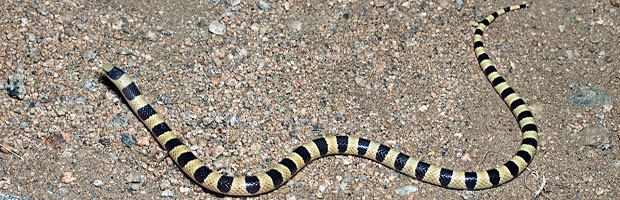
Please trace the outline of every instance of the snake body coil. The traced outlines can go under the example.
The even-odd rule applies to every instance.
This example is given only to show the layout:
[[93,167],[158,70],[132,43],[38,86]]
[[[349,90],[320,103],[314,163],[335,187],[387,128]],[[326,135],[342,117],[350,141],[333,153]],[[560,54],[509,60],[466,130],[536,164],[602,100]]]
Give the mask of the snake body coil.
[[515,155],[508,161],[497,168],[475,172],[467,172],[448,169],[437,166],[415,159],[392,148],[374,141],[350,136],[327,136],[316,139],[299,146],[268,171],[254,176],[244,176],[234,177],[222,175],[205,166],[176,135],[147,101],[138,89],[137,85],[120,69],[107,64],[102,66],[105,73],[120,91],[132,109],[147,127],[156,139],[165,149],[182,171],[202,186],[214,192],[228,195],[243,196],[262,194],[271,191],[284,184],[295,174],[311,161],[325,156],[337,154],[353,155],[367,158],[383,164],[397,171],[426,182],[447,188],[473,190],[491,188],[507,182],[517,177],[521,172],[525,170],[535,154],[538,142],[538,133],[533,116],[526,104],[497,71],[483,46],[483,32],[494,19],[507,12],[527,7],[527,4],[503,8],[493,13],[480,22],[474,33],[474,42],[475,54],[482,70],[494,88],[511,110],[518,122],[522,133],[522,139],[520,147]]

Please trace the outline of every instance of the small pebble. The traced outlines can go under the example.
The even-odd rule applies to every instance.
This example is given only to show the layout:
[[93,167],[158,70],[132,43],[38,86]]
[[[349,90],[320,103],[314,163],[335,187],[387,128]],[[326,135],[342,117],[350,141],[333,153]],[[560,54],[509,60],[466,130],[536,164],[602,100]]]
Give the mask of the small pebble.
[[62,173],[61,177],[61,181],[66,184],[69,184],[76,180],[76,177],[74,177],[72,172],[66,172]]
[[259,8],[266,10],[270,9],[271,7],[270,3],[266,2],[262,0],[259,0],[258,3],[257,2]]
[[439,0],[438,2],[440,7],[445,8],[448,6],[448,0]]
[[218,146],[216,147],[215,148],[213,153],[213,157],[216,158],[220,156],[225,150],[226,149],[222,146]]
[[23,75],[19,74],[12,74],[14,75],[9,75],[8,79],[8,83],[6,87],[8,95],[13,98],[17,99],[22,100],[25,98],[26,91],[25,86],[24,79]]
[[133,53],[130,51],[130,50],[122,48],[121,48],[117,50],[116,53],[122,55],[129,55]]
[[143,180],[142,176],[134,174],[129,174],[125,179],[125,183],[139,183],[143,182]]
[[597,85],[598,86],[586,87],[578,88],[573,91],[572,94],[568,99],[571,106],[590,106],[592,107],[606,105],[613,105],[611,98],[604,92],[603,88]]
[[93,185],[96,185],[94,186],[99,187],[103,185],[104,183],[104,182],[98,179],[96,179],[93,181]]
[[67,195],[69,192],[70,191],[66,188],[60,188],[58,193],[62,196]]
[[46,16],[50,13],[49,12],[46,8],[38,8],[37,11],[38,13],[44,16]]
[[122,133],[124,134],[120,134],[121,138],[121,141],[125,146],[131,148],[129,147],[137,146],[137,140],[134,136],[130,136],[126,134]]
[[191,188],[185,187],[180,187],[179,190],[181,193],[187,193],[191,191]]
[[610,1],[613,6],[620,7],[620,0],[610,0]]
[[146,38],[151,41],[155,41],[157,38],[157,34],[156,36],[155,32],[149,31],[146,33]]
[[174,195],[174,194],[171,190],[167,189],[161,193],[161,196],[164,197],[173,197]]
[[131,185],[130,183],[130,188],[133,190],[138,191],[136,190],[140,190],[141,186],[139,183],[132,183]]
[[95,58],[96,57],[96,53],[92,50],[87,50],[83,52],[83,59],[87,61],[89,61]]
[[169,180],[163,180],[159,185],[160,190],[165,190],[171,187],[171,184]]
[[318,189],[320,190],[318,191],[324,192],[327,186],[325,185],[327,184],[322,184],[324,185],[320,185]]
[[212,21],[209,26],[208,30],[212,33],[218,35],[224,35],[226,31],[226,25],[218,21]]
[[594,127],[587,127],[581,130],[579,134],[583,137],[583,145],[593,147],[598,147],[603,145],[604,144],[608,144],[610,140],[608,135],[609,131],[607,128],[601,126],[598,126]]
[[298,21],[295,21],[291,23],[290,27],[295,30],[297,31],[301,31],[302,29],[302,22]]
[[395,193],[402,196],[406,196],[410,195],[410,194],[418,191],[418,188],[412,185],[407,185],[401,188],[395,189]]
[[160,33],[164,35],[172,35],[173,33],[173,31],[169,29],[163,29],[159,30]]

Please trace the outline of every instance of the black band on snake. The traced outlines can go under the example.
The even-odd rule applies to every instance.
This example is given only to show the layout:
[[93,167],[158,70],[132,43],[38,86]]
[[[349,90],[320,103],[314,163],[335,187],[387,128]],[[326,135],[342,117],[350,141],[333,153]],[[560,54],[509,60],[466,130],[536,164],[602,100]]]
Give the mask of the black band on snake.
[[480,22],[474,33],[474,44],[475,54],[482,70],[496,91],[501,97],[513,113],[520,127],[522,134],[521,144],[516,154],[508,161],[502,165],[493,169],[475,172],[469,172],[453,170],[429,164],[411,157],[392,148],[374,141],[350,136],[326,136],[310,141],[295,149],[266,172],[251,176],[243,176],[233,177],[220,174],[206,166],[195,155],[177,136],[154,109],[145,99],[134,82],[121,70],[108,64],[101,65],[106,75],[120,91],[132,109],[183,172],[193,179],[197,183],[211,191],[227,195],[244,196],[261,194],[274,190],[285,183],[311,161],[323,157],[336,154],[353,155],[370,159],[417,179],[446,188],[472,190],[491,188],[510,181],[523,172],[532,160],[537,148],[538,140],[538,133],[533,116],[526,104],[498,72],[483,46],[483,32],[492,21],[507,12],[527,7],[527,4],[503,8],[493,13]]

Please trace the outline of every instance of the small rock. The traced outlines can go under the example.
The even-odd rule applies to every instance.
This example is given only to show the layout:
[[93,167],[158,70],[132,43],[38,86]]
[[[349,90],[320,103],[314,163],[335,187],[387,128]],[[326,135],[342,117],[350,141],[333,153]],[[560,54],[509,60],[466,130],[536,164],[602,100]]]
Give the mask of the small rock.
[[344,176],[343,182],[348,183],[354,180],[355,178],[352,174],[351,172],[345,171]]
[[360,86],[364,87],[368,89],[372,88],[371,87],[366,78],[367,77],[360,76],[358,76],[354,78],[354,81]]
[[112,29],[114,30],[118,30],[122,29],[123,22],[121,21],[123,20],[119,20],[115,22],[112,24]]
[[77,179],[73,176],[72,172],[66,172],[62,173],[61,177],[61,181],[66,184],[69,184],[76,180]]
[[174,195],[174,194],[171,190],[167,189],[161,193],[161,196],[164,197],[173,197]]
[[319,190],[322,192],[324,192],[327,188],[327,187],[331,185],[331,182],[327,180],[326,181],[325,179],[323,184],[319,186]]
[[319,188],[319,189],[322,193],[326,188],[326,186],[324,185],[320,185]]
[[146,33],[146,38],[151,41],[155,41],[157,38],[157,34],[156,36],[155,32],[149,31]]
[[620,7],[620,0],[610,0],[610,1],[613,6]]
[[122,55],[128,55],[132,54],[132,51],[124,48],[119,48],[121,49],[117,49],[116,53]]
[[37,11],[38,13],[44,16],[46,16],[50,13],[49,12],[46,8],[38,8]]
[[140,137],[138,140],[138,146],[146,146],[150,144],[150,137]]
[[159,186],[160,191],[161,190],[165,190],[171,187],[171,184],[169,180],[165,180],[161,182]]
[[142,176],[134,174],[130,174],[125,178],[125,182],[128,183],[139,183],[143,182],[143,180]]
[[217,169],[221,169],[227,166],[228,164],[228,159],[227,159],[223,157],[221,158],[219,158],[214,161],[213,164],[216,170]]
[[83,104],[84,104],[86,100],[84,99],[86,98],[81,97],[77,97],[74,101],[76,102],[74,103]]
[[97,179],[93,181],[93,185],[96,185],[94,186],[99,187],[103,185],[104,183],[104,182],[98,179]]
[[410,194],[418,191],[418,188],[412,185],[407,185],[401,188],[395,189],[395,193],[402,196],[406,196],[410,195]]
[[126,147],[130,147],[129,148],[137,145],[137,140],[134,136],[130,136],[126,134],[120,134],[121,138],[121,141]]
[[340,183],[342,184],[338,184],[339,189],[341,190],[345,190],[348,185],[348,183]]
[[607,128],[600,126],[597,126],[593,127],[587,127],[583,129],[579,132],[582,137],[583,141],[583,145],[586,146],[597,147],[609,143],[609,131]]
[[251,30],[255,31],[259,31],[260,29],[260,24],[257,23],[253,23],[250,27]]
[[375,6],[378,7],[384,7],[387,3],[387,1],[383,0],[375,0],[374,3]]
[[464,161],[471,161],[471,157],[469,153],[464,153],[460,159]]
[[461,0],[457,0],[455,1],[458,6],[461,6],[465,3]]
[[613,105],[611,100],[601,87],[597,85],[598,86],[586,87],[578,88],[573,91],[572,95],[568,99],[571,106],[579,105],[580,106],[593,106],[591,107],[606,105]]
[[446,0],[439,0],[439,2],[438,2],[440,7],[445,8],[448,6],[448,1]]
[[220,156],[225,150],[225,148],[223,146],[219,145],[216,147],[215,148],[213,153],[213,157],[216,158]]
[[287,200],[296,200],[296,196],[293,194],[287,194],[286,196]]
[[208,30],[212,33],[218,35],[224,35],[226,31],[226,25],[218,21],[212,21],[209,26]]
[[0,199],[5,200],[29,200],[31,199],[23,196],[14,195],[12,194],[0,193]]
[[270,9],[271,7],[270,3],[266,2],[262,0],[259,0],[257,4],[259,8],[266,10]]
[[565,52],[567,59],[572,60],[574,57],[573,52],[570,50],[566,50]]
[[301,31],[302,27],[302,22],[298,21],[295,21],[291,23],[290,27],[295,30],[297,31]]
[[91,90],[94,84],[92,82],[88,82],[84,84],[83,87],[84,88],[88,90]]
[[163,29],[159,30],[160,33],[164,35],[172,35],[173,33],[173,31],[169,29]]
[[139,183],[132,183],[131,185],[130,183],[130,188],[135,191],[140,190],[141,186]]
[[69,158],[73,156],[73,153],[71,152],[67,149],[65,149],[61,154],[62,158],[63,157]]
[[428,110],[428,105],[423,105],[421,106],[420,106],[418,110],[421,112],[424,112]]
[[67,192],[69,192],[67,188],[61,188],[59,189],[59,193],[62,197],[63,196],[67,194],[69,193]]
[[23,122],[21,123],[20,124],[20,128],[23,129],[27,128],[28,126],[28,122]]
[[24,79],[23,75],[19,74],[12,74],[14,75],[9,75],[8,79],[8,83],[6,87],[8,95],[13,98],[17,99],[22,100],[25,98],[26,91],[24,82],[23,78]]
[[187,187],[180,187],[179,190],[181,193],[186,193],[190,192],[191,189]]

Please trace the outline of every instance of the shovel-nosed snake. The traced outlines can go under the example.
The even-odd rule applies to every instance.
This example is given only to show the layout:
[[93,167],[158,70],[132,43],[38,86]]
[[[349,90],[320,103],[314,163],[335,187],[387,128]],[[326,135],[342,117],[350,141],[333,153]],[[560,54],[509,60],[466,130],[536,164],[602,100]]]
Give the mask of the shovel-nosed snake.
[[234,177],[223,175],[206,166],[177,136],[148,102],[139,90],[135,82],[120,69],[109,64],[101,65],[106,75],[120,91],[132,109],[141,121],[145,124],[156,139],[165,149],[174,162],[181,168],[183,172],[196,182],[211,191],[227,195],[243,196],[256,195],[272,191],[285,183],[311,161],[323,157],[336,154],[351,155],[367,158],[383,164],[388,167],[417,179],[439,186],[455,189],[476,190],[494,187],[510,181],[523,172],[532,160],[538,146],[538,131],[532,114],[527,105],[498,72],[495,66],[487,54],[482,41],[484,32],[489,24],[497,18],[507,12],[527,7],[527,3],[503,8],[489,15],[479,23],[474,33],[473,45],[478,63],[491,84],[513,113],[520,127],[522,134],[521,145],[516,153],[510,160],[496,168],[482,171],[463,171],[453,170],[430,164],[411,157],[395,149],[374,141],[352,136],[325,136],[310,141],[295,149],[266,172],[250,176],[240,176]]

